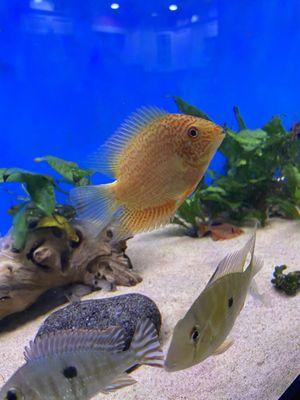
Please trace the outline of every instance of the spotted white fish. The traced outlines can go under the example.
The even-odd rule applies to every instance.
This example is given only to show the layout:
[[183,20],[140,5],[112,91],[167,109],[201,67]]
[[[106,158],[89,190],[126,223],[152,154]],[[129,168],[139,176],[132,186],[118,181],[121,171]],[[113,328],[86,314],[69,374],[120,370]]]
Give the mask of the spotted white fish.
[[26,362],[8,381],[0,391],[0,400],[83,400],[90,399],[100,392],[108,393],[137,382],[129,375],[125,371],[138,364],[142,364],[159,367],[163,366],[163,356],[157,336],[156,328],[148,318],[138,323],[130,348],[124,352],[124,341],[121,329],[115,327],[102,331],[67,331],[60,333],[45,335],[36,339],[26,348],[24,353]]
[[[212,277],[203,291],[196,300],[183,318],[179,321],[175,327],[165,363],[165,369],[171,372],[181,370],[192,366],[202,361],[213,354],[219,354],[226,351],[233,341],[226,340],[243,306],[252,280],[254,276],[261,268],[263,264],[262,260],[254,256],[254,251],[256,235],[256,228],[250,239],[241,250],[228,255],[221,261]],[[250,253],[250,261],[247,260]]]

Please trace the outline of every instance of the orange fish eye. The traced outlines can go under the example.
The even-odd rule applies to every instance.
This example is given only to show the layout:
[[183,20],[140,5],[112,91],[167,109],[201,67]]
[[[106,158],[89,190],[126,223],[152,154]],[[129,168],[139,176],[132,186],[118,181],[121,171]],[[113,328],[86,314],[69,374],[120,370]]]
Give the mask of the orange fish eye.
[[198,128],[193,126],[189,128],[187,132],[188,136],[192,138],[193,139],[194,139],[198,138],[199,134],[200,134]]

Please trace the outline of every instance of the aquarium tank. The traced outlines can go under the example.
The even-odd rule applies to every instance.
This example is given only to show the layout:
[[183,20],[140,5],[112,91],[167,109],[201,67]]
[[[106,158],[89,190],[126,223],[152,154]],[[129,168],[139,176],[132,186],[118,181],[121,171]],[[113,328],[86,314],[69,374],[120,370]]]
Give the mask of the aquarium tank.
[[[1,167],[18,167],[36,171],[41,168],[33,161],[36,157],[52,155],[81,163],[110,136],[127,116],[141,106],[158,106],[172,113],[177,110],[172,96],[178,96],[205,111],[215,122],[236,128],[232,107],[238,106],[249,127],[255,129],[262,126],[275,115],[280,116],[287,130],[299,120],[298,91],[300,80],[297,67],[298,46],[300,39],[300,31],[293,19],[300,11],[298,1],[291,1],[283,6],[281,1],[236,1],[232,2],[207,0],[150,1],[132,0],[115,2],[100,0],[73,1],[63,0],[12,0],[0,2],[0,83],[0,121]],[[5,234],[12,222],[6,211],[15,202],[18,189],[2,186],[0,199],[1,219],[1,234]],[[214,170],[222,171],[223,159],[217,156],[214,160]]]
[[[300,2],[295,0],[67,0],[0,0],[0,394],[0,400],[32,399],[34,389],[44,399],[61,398],[68,393],[85,400],[114,391],[113,399],[131,399],[248,400],[276,400],[296,380],[299,355],[299,315],[295,312],[300,288],[300,119],[299,96]],[[80,367],[91,359],[97,365],[95,382],[90,380],[89,369]],[[99,362],[103,351],[118,374]],[[139,383],[130,389],[136,381],[126,374],[130,370]],[[43,385],[40,371],[50,385]],[[70,304],[53,313],[54,307]],[[133,370],[141,365],[141,376]],[[86,351],[77,359],[77,351]],[[146,368],[142,364],[165,369]],[[106,374],[104,387],[100,378]],[[248,302],[248,290],[253,295]]]

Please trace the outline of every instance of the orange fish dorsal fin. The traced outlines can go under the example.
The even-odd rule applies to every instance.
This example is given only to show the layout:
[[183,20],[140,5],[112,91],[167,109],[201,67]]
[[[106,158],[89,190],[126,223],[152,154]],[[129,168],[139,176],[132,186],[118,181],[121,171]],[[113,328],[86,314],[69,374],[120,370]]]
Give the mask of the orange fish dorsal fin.
[[156,229],[168,223],[170,219],[175,213],[177,208],[177,204],[175,200],[171,200],[161,206],[154,207],[150,207],[145,209],[135,209],[123,208],[118,225],[117,229],[118,229],[117,237],[120,238],[126,237],[140,232],[144,232]]
[[116,176],[119,158],[123,151],[128,145],[133,138],[140,134],[141,131],[150,123],[162,117],[168,113],[156,107],[142,107],[127,118],[112,137],[94,153],[89,158],[89,163],[92,169],[107,175],[115,177]]
[[95,349],[105,351],[109,351],[118,352],[123,350],[125,343],[122,329],[119,327],[111,327],[104,330],[99,330],[95,329],[89,330],[69,330],[51,333],[40,336],[31,341],[24,351],[24,357],[26,362],[31,361],[50,356],[54,354],[59,354],[63,352],[80,350],[85,349]]

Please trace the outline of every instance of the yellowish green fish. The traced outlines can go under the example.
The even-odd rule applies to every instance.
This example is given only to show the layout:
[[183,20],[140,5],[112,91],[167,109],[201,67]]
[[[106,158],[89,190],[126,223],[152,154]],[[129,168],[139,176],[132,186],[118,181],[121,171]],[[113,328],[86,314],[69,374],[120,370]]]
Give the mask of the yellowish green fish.
[[92,163],[95,170],[111,175],[115,180],[109,184],[94,186],[77,187],[70,192],[70,199],[80,217],[93,223],[101,230],[116,216],[119,222],[118,227],[119,237],[124,237],[144,231],[152,230],[167,223],[182,203],[195,189],[202,178],[211,160],[225,136],[223,128],[210,121],[189,115],[177,114],[170,114],[156,108],[143,108],[127,119],[113,137],[94,154]]
[[138,364],[142,364],[159,367],[163,366],[163,356],[157,336],[156,329],[150,320],[146,319],[138,323],[129,349],[124,352],[124,341],[121,329],[115,327],[102,331],[67,331],[60,333],[45,335],[36,339],[26,348],[24,353],[26,362],[8,381],[0,391],[0,400],[83,400],[90,399],[100,392],[109,393],[137,382],[125,371]]
[[[177,371],[187,368],[199,363],[208,357],[215,354],[219,354],[227,350],[233,341],[226,340],[243,306],[252,280],[254,276],[261,268],[263,264],[263,261],[254,256],[254,252],[256,233],[256,229],[250,239],[241,250],[228,255],[219,263],[215,272],[203,291],[196,300],[183,318],[179,321],[175,327],[165,363],[165,369],[170,372]],[[250,253],[250,262],[247,258]]]

